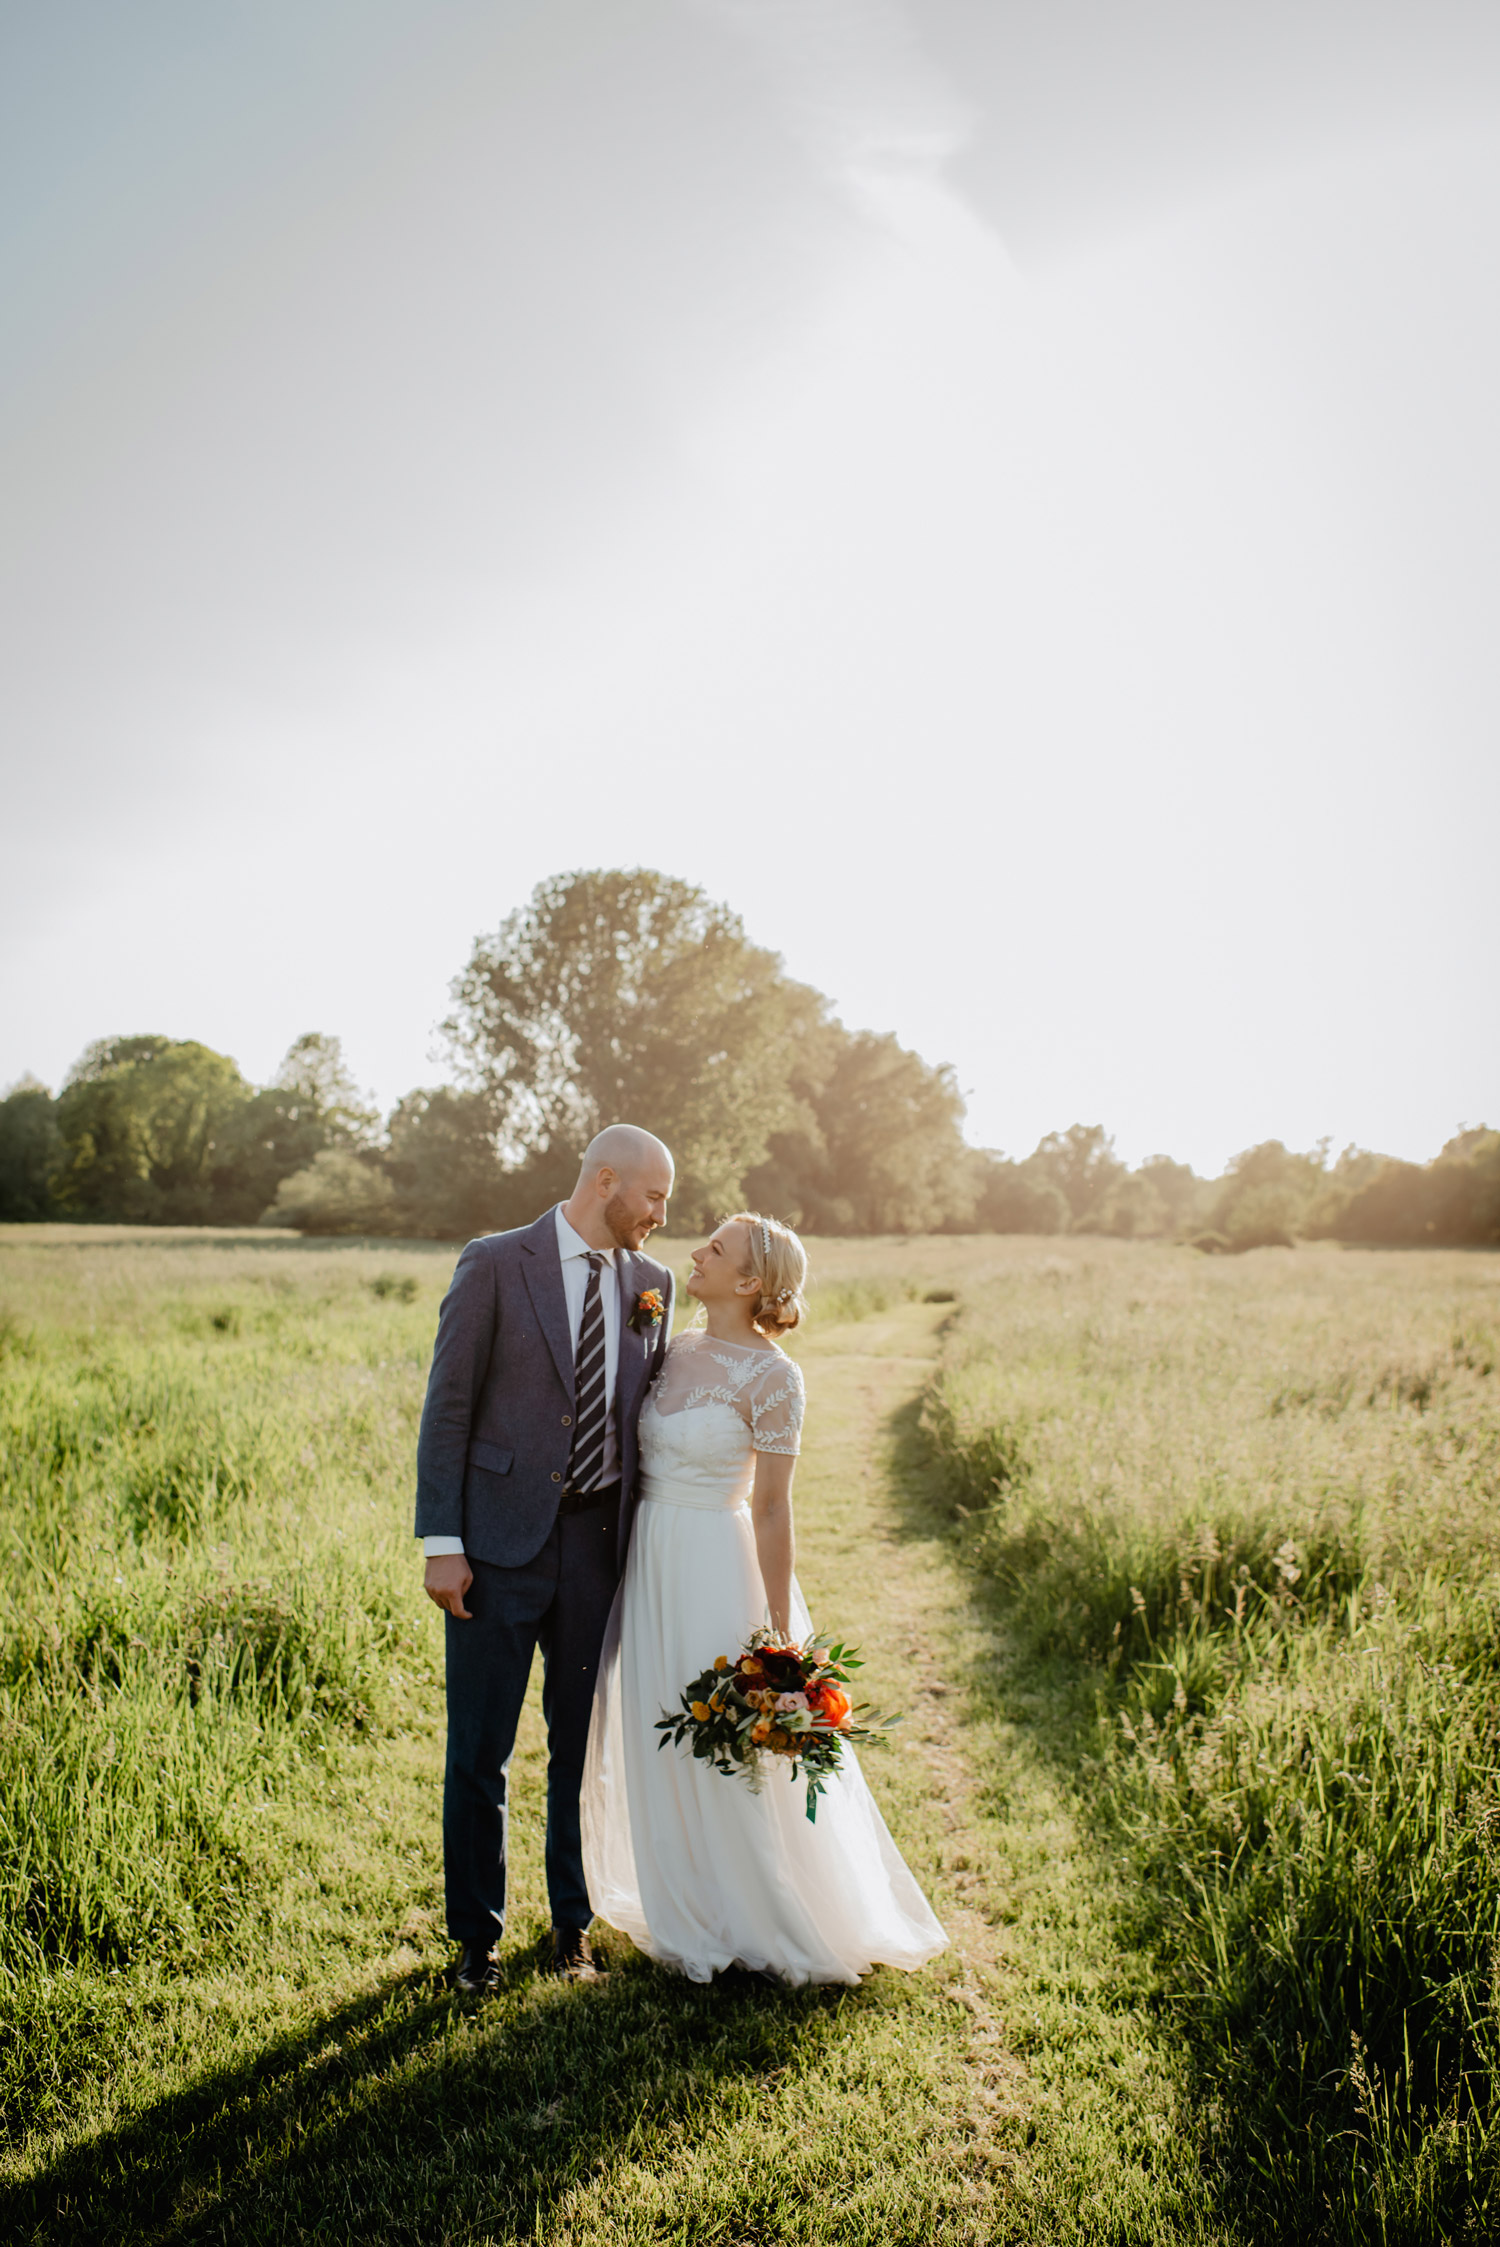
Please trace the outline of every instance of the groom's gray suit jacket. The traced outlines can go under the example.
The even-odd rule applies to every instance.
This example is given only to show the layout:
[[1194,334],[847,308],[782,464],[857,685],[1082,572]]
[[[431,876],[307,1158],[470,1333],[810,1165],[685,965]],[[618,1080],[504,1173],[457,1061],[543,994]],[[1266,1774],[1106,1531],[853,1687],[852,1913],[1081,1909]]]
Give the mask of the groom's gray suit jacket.
[[[520,1567],[533,1558],[547,1540],[565,1489],[574,1413],[574,1359],[553,1210],[532,1225],[476,1239],[465,1246],[442,1304],[417,1449],[416,1535],[459,1535],[469,1556],[503,1567]],[[659,1368],[670,1336],[674,1281],[666,1267],[642,1254],[618,1250],[615,1259],[620,1308],[615,1416],[621,1472],[619,1559],[623,1563],[635,1501],[638,1416],[649,1382]],[[658,1289],[666,1310],[659,1326],[637,1334],[628,1323],[642,1292]]]

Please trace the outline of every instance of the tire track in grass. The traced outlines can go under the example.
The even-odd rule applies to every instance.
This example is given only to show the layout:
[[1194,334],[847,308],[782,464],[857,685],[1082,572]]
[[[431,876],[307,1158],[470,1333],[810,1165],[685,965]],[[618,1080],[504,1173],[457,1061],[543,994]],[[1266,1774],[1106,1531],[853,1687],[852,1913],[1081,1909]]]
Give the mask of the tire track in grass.
[[865,1770],[898,1843],[946,1928],[952,1947],[926,1970],[950,2001],[946,2037],[961,2066],[942,2155],[967,2169],[975,2210],[986,2209],[1006,2183],[1010,2160],[1005,2140],[1031,2113],[1026,2066],[1005,2035],[998,2006],[1002,1970],[995,1928],[983,1907],[982,1845],[974,1822],[975,1780],[960,1745],[963,1699],[950,1658],[952,1586],[939,1543],[904,1536],[892,1501],[893,1425],[913,1407],[931,1373],[944,1313],[926,1306],[909,1306],[810,1340],[801,1353],[809,1388],[808,1436],[798,1479],[799,1573],[814,1613],[862,1638],[869,1660],[860,1687],[875,1703],[906,1712],[889,1750],[869,1754]]
[[944,1312],[914,1305],[808,1340],[800,1354],[809,1380],[808,1439],[798,1480],[799,1572],[816,1615],[864,1636],[871,1658],[862,1680],[872,1700],[910,1712],[891,1751],[868,1758],[867,1773],[899,1842],[948,1930],[953,1947],[929,1968],[962,2025],[946,2034],[961,2062],[961,2095],[946,2112],[943,2155],[963,2170],[982,2238],[1024,2241],[1208,2242],[1235,2238],[1211,2212],[1173,2072],[1151,2023],[1149,1973],[1113,1940],[1112,1871],[1082,1839],[1074,1806],[1078,1756],[1093,1747],[1091,1713],[1078,1709],[1076,1692],[1025,1663],[961,1578],[911,1439],[916,1406],[937,1354]]

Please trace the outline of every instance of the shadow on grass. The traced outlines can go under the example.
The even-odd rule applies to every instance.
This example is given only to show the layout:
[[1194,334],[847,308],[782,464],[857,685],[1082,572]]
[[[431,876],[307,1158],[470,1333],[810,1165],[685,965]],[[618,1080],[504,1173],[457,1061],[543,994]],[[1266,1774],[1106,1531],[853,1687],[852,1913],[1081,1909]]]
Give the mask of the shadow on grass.
[[[1022,1656],[1018,1648],[1013,1661],[996,1663],[992,1655],[976,1658],[957,1681],[973,1704],[989,1716],[1027,1722],[1028,1736],[1060,1777],[1076,1781],[1098,1748],[1097,1695],[1100,1674],[1064,1657]],[[886,1423],[891,1462],[890,1483],[897,1529],[905,1538],[940,1541],[952,1556],[971,1613],[991,1631],[1004,1633],[1015,1599],[966,1560],[962,1550],[959,1514],[943,1487],[943,1476],[921,1428],[923,1401],[920,1396],[891,1413]]]
[[[434,1970],[407,1971],[265,2046],[242,2065],[214,2070],[62,2156],[26,2184],[0,2191],[0,2235],[8,2240],[169,2247],[212,2242],[259,2247],[301,2238],[431,2243],[530,2236],[570,2188],[601,2179],[648,2134],[692,2133],[729,2081],[770,2078],[784,2066],[790,2039],[803,2049],[834,2037],[849,2008],[883,2004],[880,1975],[860,1989],[782,1990],[735,1971],[700,1989],[615,1943],[615,1968],[599,1984],[573,1987],[541,1973],[540,1946],[503,1954],[500,1988],[486,2000],[460,2000]],[[753,2219],[734,2232],[735,2247],[761,2247]]]
[[[1493,2238],[1494,2185],[1480,2178],[1456,2133],[1457,2099],[1429,2116],[1429,2144],[1395,2180],[1403,2199],[1377,2181],[1360,2128],[1351,2123],[1343,2069],[1310,2077],[1298,2028],[1267,2018],[1244,2021],[1232,2041],[1203,1995],[1171,1994],[1163,1974],[1162,1938],[1172,1919],[1174,1873],[1157,1862],[1155,1877],[1120,1878],[1132,1863],[1132,1843],[1113,1821],[1107,1790],[1089,1784],[1102,1754],[1098,1716],[1111,1688],[1102,1668],[1066,1654],[1043,1655],[1025,1647],[1024,1594],[989,1579],[963,1552],[962,1520],[922,1430],[920,1398],[891,1416],[892,1486],[899,1533],[944,1544],[952,1556],[972,1615],[984,1624],[985,1650],[955,1679],[976,1714],[1024,1727],[1030,1747],[1069,1794],[1078,1831],[1111,1889],[1109,1910],[1122,2005],[1155,2020],[1197,2142],[1197,2162],[1218,2236],[1278,2244],[1295,2233],[1309,2243],[1378,2240],[1390,2247],[1444,2247],[1451,2238]],[[1003,1814],[1007,1803],[1004,1773],[984,1773],[980,1804]]]
[[[923,1431],[921,1397],[895,1412],[888,1422],[895,1524],[903,1537],[938,1541],[948,1550],[971,1617],[982,1626],[980,1651],[953,1679],[976,1717],[1021,1729],[1029,1751],[1068,1796],[1078,1833],[1098,1867],[1101,1898],[1119,1876],[1120,1836],[1109,1824],[1090,1782],[1100,1757],[1100,1669],[1063,1654],[1040,1654],[1026,1646],[1016,1624],[1017,1594],[976,1568],[963,1548],[962,1519]],[[1204,2187],[1215,2240],[1284,2240],[1284,2208],[1253,2208],[1252,2181],[1244,2159],[1225,2160],[1223,2145],[1211,2141],[1212,2089],[1183,2038],[1183,2024],[1163,2009],[1150,1941],[1142,1939],[1141,1915],[1127,1893],[1105,1904],[1116,1965],[1092,1999],[1103,2008],[1155,2023],[1164,2060],[1176,2078],[1199,2141],[1195,2167]],[[1003,1819],[1010,1806],[1006,1772],[979,1769],[979,1808]],[[1167,2218],[1152,2238],[1178,2236]],[[1181,2235],[1197,2240],[1205,2236],[1194,2224]]]

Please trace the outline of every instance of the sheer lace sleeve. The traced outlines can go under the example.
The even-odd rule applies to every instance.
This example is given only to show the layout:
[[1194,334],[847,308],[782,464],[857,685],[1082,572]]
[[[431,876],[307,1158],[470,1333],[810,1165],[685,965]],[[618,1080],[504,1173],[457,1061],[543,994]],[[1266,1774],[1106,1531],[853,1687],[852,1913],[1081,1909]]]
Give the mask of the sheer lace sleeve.
[[754,1382],[749,1394],[752,1440],[755,1452],[798,1455],[804,1408],[804,1382],[798,1364],[776,1352]]

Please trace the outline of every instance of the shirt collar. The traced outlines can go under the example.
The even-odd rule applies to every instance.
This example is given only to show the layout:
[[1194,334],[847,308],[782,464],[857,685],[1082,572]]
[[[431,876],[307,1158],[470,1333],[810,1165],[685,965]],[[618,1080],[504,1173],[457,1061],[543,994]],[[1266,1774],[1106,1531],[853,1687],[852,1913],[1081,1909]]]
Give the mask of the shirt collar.
[[558,1204],[555,1210],[557,1238],[561,1257],[565,1260],[574,1257],[585,1257],[591,1253],[599,1253],[613,1269],[616,1250],[612,1248],[593,1252],[589,1245],[578,1233],[564,1214],[564,1205]]

